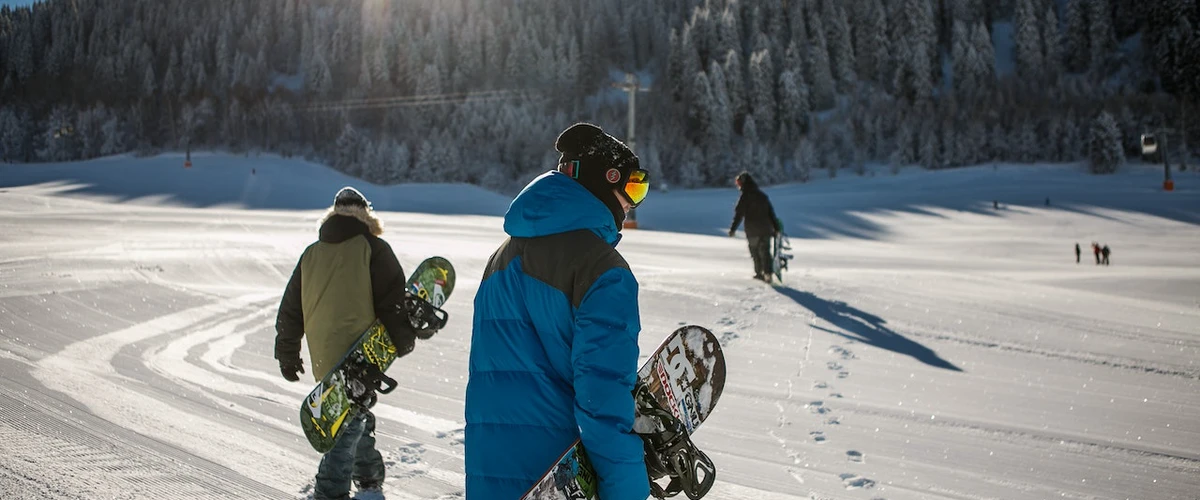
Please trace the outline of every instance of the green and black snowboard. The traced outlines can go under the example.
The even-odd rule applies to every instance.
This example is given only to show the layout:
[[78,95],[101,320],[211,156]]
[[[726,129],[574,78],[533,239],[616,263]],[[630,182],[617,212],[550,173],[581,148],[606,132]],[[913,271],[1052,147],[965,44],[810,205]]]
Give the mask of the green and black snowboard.
[[[662,498],[682,492],[692,499],[700,498],[710,489],[715,479],[715,467],[707,456],[693,446],[689,437],[711,413],[723,390],[726,375],[724,357],[718,340],[708,329],[698,326],[684,326],[669,335],[638,371],[638,380],[634,391],[637,413],[634,430],[645,442],[647,468],[653,495]],[[593,500],[597,498],[597,478],[581,442],[577,440],[520,500]],[[670,481],[665,487],[656,481],[670,477]]]
[[[374,404],[377,392],[386,394],[395,388],[395,381],[383,374],[398,355],[383,324],[376,320],[364,333],[336,366],[319,382],[302,403],[300,409],[300,421],[306,437],[316,451],[325,453],[332,449],[344,423],[353,419],[361,410]],[[454,269],[448,260],[440,257],[432,257],[422,262],[411,274],[407,284],[405,303],[400,305],[408,314],[415,330],[434,331],[440,329],[448,318],[445,312],[440,309],[453,290],[455,281]]]

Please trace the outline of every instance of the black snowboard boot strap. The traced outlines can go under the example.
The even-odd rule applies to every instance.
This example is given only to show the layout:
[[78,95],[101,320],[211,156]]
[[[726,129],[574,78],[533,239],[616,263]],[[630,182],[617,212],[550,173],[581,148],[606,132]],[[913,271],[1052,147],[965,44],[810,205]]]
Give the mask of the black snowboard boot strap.
[[408,315],[412,327],[418,338],[425,340],[444,327],[448,320],[448,313],[406,290],[402,306],[403,312]]
[[[645,458],[652,494],[659,500],[683,493],[691,500],[699,500],[710,490],[715,481],[715,466],[707,456],[694,445],[683,423],[671,413],[659,406],[644,386],[640,386],[635,395],[638,407],[639,418],[647,418],[655,422],[657,430],[639,433],[644,440]],[[665,488],[654,481],[667,476],[669,480]]]
[[348,395],[352,401],[365,409],[371,409],[377,401],[377,394],[388,394],[398,385],[396,380],[384,374],[377,366],[359,358],[353,362],[347,372],[346,382]]

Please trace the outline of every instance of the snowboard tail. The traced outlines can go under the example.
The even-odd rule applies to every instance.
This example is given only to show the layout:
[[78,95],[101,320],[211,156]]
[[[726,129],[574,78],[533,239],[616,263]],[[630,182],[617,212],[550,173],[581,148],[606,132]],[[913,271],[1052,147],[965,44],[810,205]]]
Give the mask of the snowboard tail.
[[[356,417],[361,411],[371,408],[377,402],[378,394],[388,394],[397,387],[397,382],[385,374],[386,370],[399,355],[384,325],[376,319],[361,335],[345,355],[313,389],[301,404],[300,411],[301,426],[308,440],[316,451],[325,453],[332,449],[345,423]],[[432,257],[422,262],[412,274],[408,282],[405,297],[399,307],[406,313],[419,338],[426,339],[445,325],[449,315],[440,308],[453,291],[455,279],[453,267],[445,258]]]
[[[715,479],[715,467],[705,454],[693,445],[690,436],[710,415],[723,390],[725,379],[725,363],[719,342],[712,332],[700,326],[684,326],[669,335],[640,368],[634,392],[636,411],[634,431],[643,438],[648,475],[653,496],[664,498],[683,492],[693,500],[699,499],[710,489]],[[598,482],[581,441],[577,440],[524,496],[521,500],[581,500],[596,499]],[[664,478],[670,478],[665,486],[657,483]]]

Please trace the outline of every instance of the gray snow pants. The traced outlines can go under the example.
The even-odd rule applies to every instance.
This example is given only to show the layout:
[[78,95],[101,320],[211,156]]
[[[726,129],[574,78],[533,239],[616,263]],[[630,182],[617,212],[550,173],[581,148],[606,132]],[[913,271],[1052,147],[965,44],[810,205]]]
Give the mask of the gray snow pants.
[[747,238],[750,252],[753,262],[756,276],[765,276],[772,273],[772,260],[771,258],[772,236],[755,236]]

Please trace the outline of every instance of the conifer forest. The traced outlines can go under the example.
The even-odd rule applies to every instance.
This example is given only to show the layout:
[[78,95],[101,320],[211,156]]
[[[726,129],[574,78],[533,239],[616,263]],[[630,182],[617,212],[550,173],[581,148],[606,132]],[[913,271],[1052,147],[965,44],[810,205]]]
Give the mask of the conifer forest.
[[508,193],[555,163],[554,138],[570,122],[591,121],[624,140],[628,117],[627,73],[637,77],[635,150],[655,178],[684,187],[728,185],[734,173],[747,169],[768,184],[859,173],[870,163],[939,169],[993,162],[1068,162],[1088,160],[1098,174],[1139,156],[1141,134],[1160,133],[1171,156],[1200,153],[1200,5],[1194,0],[47,0],[25,7],[0,7],[0,162],[63,162],[124,153],[150,155],[168,151],[218,150],[307,157],[373,183],[465,182]]

